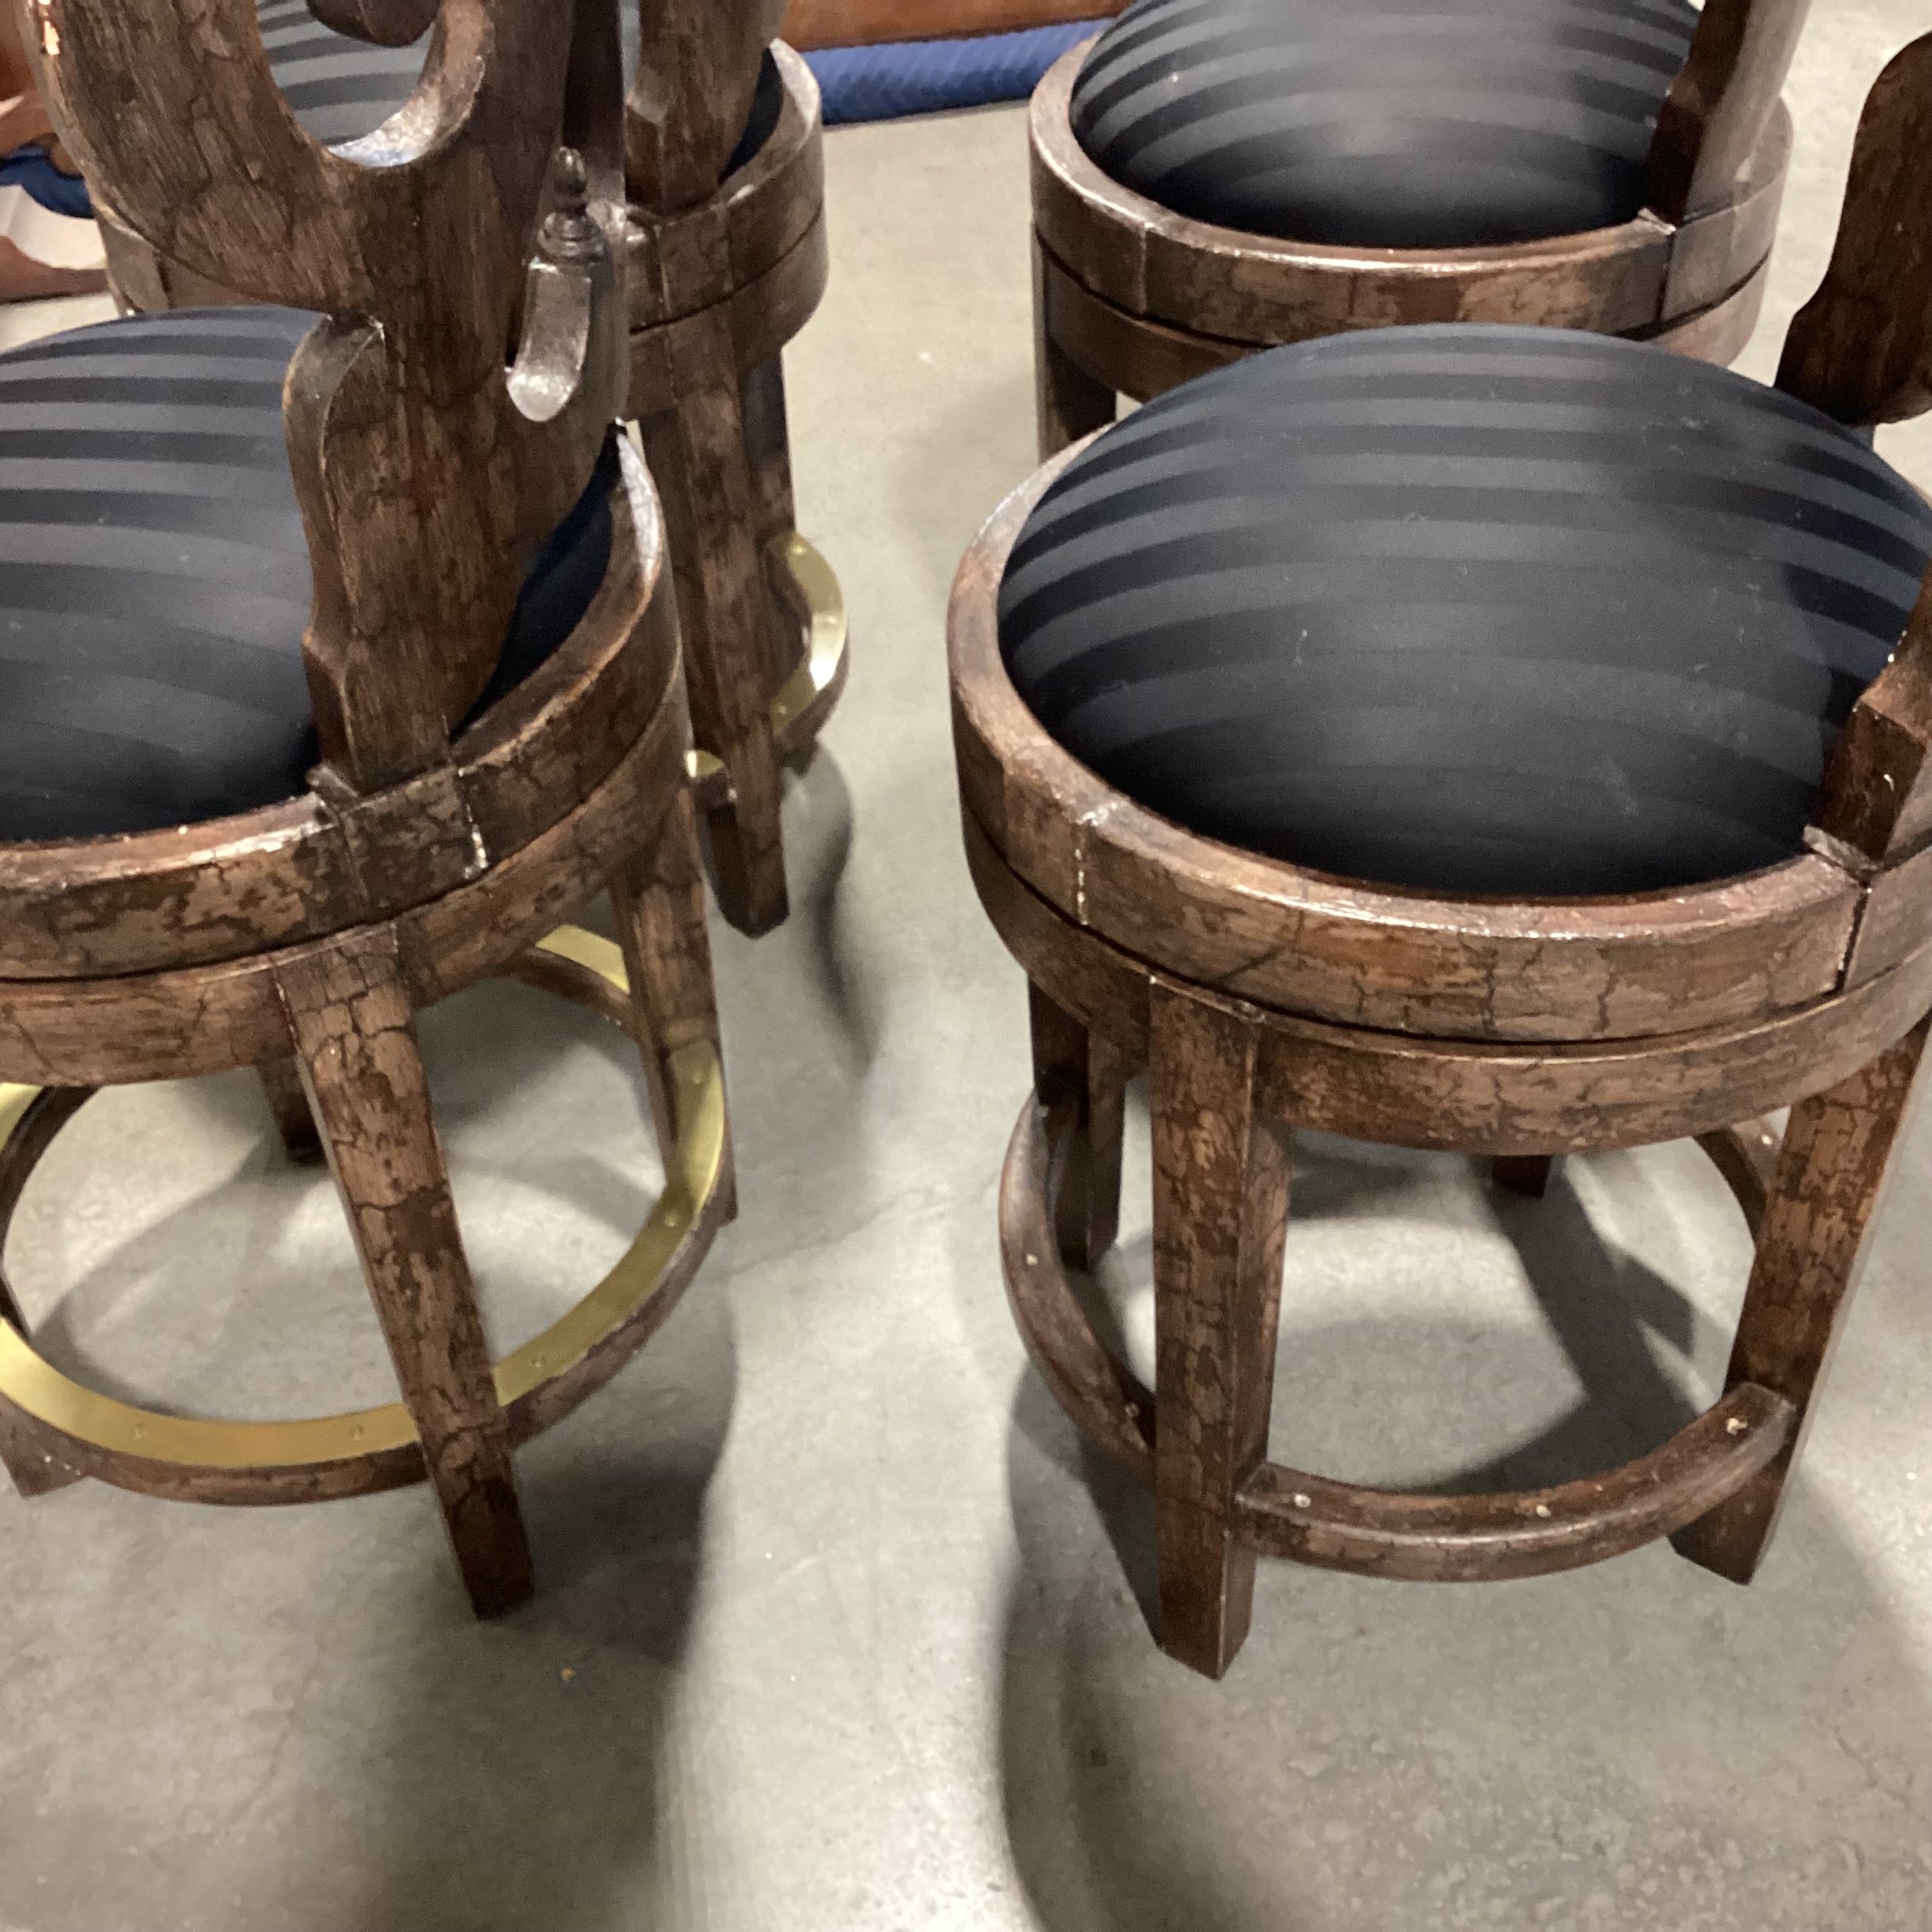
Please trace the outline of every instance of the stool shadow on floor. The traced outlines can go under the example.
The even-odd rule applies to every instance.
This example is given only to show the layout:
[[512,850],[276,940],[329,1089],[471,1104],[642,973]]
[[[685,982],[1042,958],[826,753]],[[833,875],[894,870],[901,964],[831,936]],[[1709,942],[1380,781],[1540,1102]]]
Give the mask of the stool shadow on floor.
[[[1877,1576],[1840,1530],[1817,1482],[1799,1481],[1777,1552],[1749,1593],[1693,1569],[1661,1544],[1593,1570],[1510,1585],[1429,1588],[1264,1563],[1249,1649],[1219,1686],[1162,1658],[1149,1640],[1155,1522],[1147,1494],[1078,1436],[1031,1372],[1015,1401],[1009,1471],[1019,1548],[1006,1631],[1002,1736],[1006,1818],[1016,1863],[1039,1923],[1053,1932],[1374,1932],[1389,1926],[1549,1923],[1627,1927],[1921,1923],[1932,1790],[1932,1695]],[[1310,1136],[1297,1151],[1300,1248],[1291,1235],[1272,1433],[1275,1456],[1340,1477],[1451,1489],[1541,1485],[1619,1461],[1671,1434],[1696,1405],[1669,1358],[1695,1355],[1699,1380],[1722,1370],[1722,1325],[1597,1230],[1582,1193],[1559,1179],[1541,1204],[1492,1197],[1473,1172]],[[1515,1299],[1421,1285],[1406,1312],[1384,1277],[1467,1265],[1456,1241],[1487,1219],[1492,1275],[1499,1234],[1520,1263]],[[1107,1306],[1149,1275],[1143,1233],[1102,1267]],[[1628,1156],[1601,1165],[1625,1213],[1645,1211],[1651,1170]],[[1439,1460],[1459,1432],[1481,1444],[1458,1468]],[[1403,1209],[1393,1267],[1377,1229]],[[1689,1260],[1717,1271],[1737,1260],[1729,1248]],[[1127,1353],[1147,1368],[1129,1307]]]
[[841,890],[854,842],[854,803],[845,777],[833,757],[817,750],[802,773],[788,777],[785,791],[788,848],[796,848],[793,864],[799,881],[793,916],[802,929],[801,960],[810,983],[818,994],[829,1037],[837,1042],[853,1073],[863,1072],[877,1056],[881,1031],[876,993],[855,970],[864,952],[844,942]]
[[369,1837],[341,1849],[358,1882],[338,1921],[342,1929],[408,1926],[414,1932],[600,1932],[618,1925],[661,1923],[685,1888],[675,1852],[657,1832],[677,1769],[665,1762],[665,1735],[702,1582],[706,1497],[728,1430],[736,1372],[731,1323],[723,1298],[692,1298],[613,1391],[519,1459],[541,1581],[538,1597],[492,1642],[476,1643],[427,1589],[413,1643],[390,1661],[391,1682],[367,1769],[382,1799],[382,1819]]
[[[517,1457],[539,1578],[536,1601],[500,1625],[477,1625],[455,1580],[426,1489],[299,1511],[220,1511],[161,1505],[88,1485],[24,1504],[5,1496],[9,1557],[0,1647],[58,1672],[62,1696],[21,1695],[0,1739],[0,1807],[35,1829],[0,1840],[0,1920],[54,1932],[114,1921],[217,1931],[288,1922],[311,1932],[526,1932],[650,1922],[676,1858],[659,1843],[664,1729],[702,1583],[706,1502],[736,1399],[736,1343],[728,1300],[703,1274],[652,1344],[594,1401]],[[394,1383],[325,1174],[285,1166],[252,1075],[104,1099],[30,1185],[16,1268],[50,1353],[99,1387],[197,1410],[298,1415],[391,1398]],[[425,1017],[425,1051],[496,1346],[515,1346],[581,1294],[638,1228],[659,1183],[634,1060],[620,1039],[520,988],[487,988]],[[158,1826],[144,1817],[155,1756],[202,1766]],[[63,1770],[56,1790],[35,1789],[50,1750]],[[126,1829],[103,1831],[104,1808],[123,1811]]]

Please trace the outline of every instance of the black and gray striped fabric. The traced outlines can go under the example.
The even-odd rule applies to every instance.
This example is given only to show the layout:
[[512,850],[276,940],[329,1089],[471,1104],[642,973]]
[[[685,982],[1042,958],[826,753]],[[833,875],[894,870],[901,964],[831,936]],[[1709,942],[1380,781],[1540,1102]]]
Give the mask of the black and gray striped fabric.
[[1194,831],[1331,874],[1422,890],[1538,897],[1638,893],[1746,873],[1797,852],[1835,733],[1900,638],[1932,552],[1932,507],[1855,435],[1803,403],[1735,375],[1651,346],[1567,331],[1454,325],[1355,333],[1273,350],[1170,391],[1103,433],[1050,487],[1019,537],[999,594],[1001,646],[1013,682],[1051,736],[1116,788]]
[[1103,34],[1078,76],[1071,103],[1074,135],[1106,174],[1178,213],[1250,233],[1322,244],[1432,249],[1503,245],[1627,222],[1640,211],[1645,160],[1666,92],[1684,63],[1698,17],[1689,0],[1135,0]]
[[[131,832],[204,820],[298,795],[316,750],[300,646],[311,597],[309,561],[284,445],[279,400],[286,362],[314,317],[283,309],[237,308],[124,319],[43,340],[0,357],[0,844]],[[609,460],[532,567],[485,708],[534,669],[573,630],[601,580],[610,549]]]
[[[314,20],[305,0],[258,0],[258,15],[275,77],[297,119],[314,137],[332,144],[357,140],[372,132],[403,106],[420,75],[429,41],[427,34],[408,47],[376,47],[336,33]],[[764,58],[749,122],[723,174],[727,178],[752,158],[776,126],[783,102],[783,86],[775,63],[768,52]],[[634,72],[638,52],[639,24],[638,6],[627,0],[619,10],[625,73]]]
[[258,0],[258,16],[275,77],[298,121],[315,138],[332,144],[360,139],[380,125],[405,103],[420,76],[428,45],[427,34],[410,46],[392,49],[372,46],[335,32],[313,18],[305,0]]

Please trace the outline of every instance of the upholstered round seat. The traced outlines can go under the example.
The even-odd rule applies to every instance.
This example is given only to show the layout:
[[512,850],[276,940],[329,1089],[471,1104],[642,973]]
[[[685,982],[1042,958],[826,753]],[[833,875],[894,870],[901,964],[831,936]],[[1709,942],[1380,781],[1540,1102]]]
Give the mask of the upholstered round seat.
[[[317,751],[301,646],[310,604],[310,568],[283,440],[280,396],[286,365],[315,318],[290,309],[249,307],[129,317],[46,339],[0,357],[0,843],[128,833],[199,821],[278,802],[300,793]],[[530,674],[571,633],[603,578],[611,541],[608,462],[532,565],[485,709]]]
[[1625,223],[1640,212],[1646,155],[1668,89],[1684,64],[1698,15],[1687,0],[1136,0],[1103,34],[1080,71],[1072,97],[1072,126],[1080,144],[1105,174],[1178,214],[1249,233],[1312,243],[1436,249],[1510,244]]
[[1932,554],[1932,507],[1852,433],[1805,404],[1724,370],[1642,345],[1570,331],[1455,325],[1366,331],[1275,350],[1168,392],[1098,437],[1049,489],[1020,535],[1001,588],[1000,642],[1013,681],[1050,735],[1118,790],[1197,833],[1331,874],[1420,889],[1536,897],[1621,893],[1705,882],[1759,868],[1798,852],[1834,735],[1900,640]]

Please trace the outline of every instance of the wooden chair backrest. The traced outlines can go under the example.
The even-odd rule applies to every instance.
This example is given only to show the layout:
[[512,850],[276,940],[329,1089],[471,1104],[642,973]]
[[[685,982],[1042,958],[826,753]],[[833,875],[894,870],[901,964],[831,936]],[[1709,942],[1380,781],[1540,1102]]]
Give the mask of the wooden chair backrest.
[[1826,277],[1788,332],[1778,384],[1848,424],[1866,427],[1914,417],[1932,407],[1932,33],[1904,48],[1886,67],[1868,96],[1856,138],[1838,234]]
[[[252,0],[24,0],[29,42],[54,114],[91,179],[128,226],[165,256],[241,296],[319,312],[286,377],[283,418],[310,552],[315,593],[304,649],[325,759],[357,790],[394,783],[436,762],[495,668],[529,558],[585,488],[624,392],[623,325],[610,237],[621,232],[621,77],[615,0],[574,0],[563,32],[553,0],[311,0],[318,17],[376,39],[410,38],[433,15],[434,32],[418,88],[401,111],[365,140],[331,150],[302,131],[273,79]],[[589,174],[557,156],[564,142],[582,149]]]
[[748,121],[765,47],[780,32],[787,0],[635,0],[640,13],[640,57],[628,98],[626,119],[627,170],[631,199],[657,214],[672,214],[702,201],[713,192]]
[[1724,207],[1775,110],[1810,6],[1810,0],[1705,0],[1687,63],[1673,83],[1660,117],[1646,165],[1646,207],[1664,219],[1678,225]]
[[[1819,289],[1795,319],[1787,335],[1777,386],[1848,425],[1869,428],[1922,414],[1932,406],[1932,32],[1896,54],[1872,88],[1859,122],[1834,254]],[[1825,830],[1872,860],[1893,863],[1932,836],[1932,571],[1893,661],[1863,695],[1838,743],[1826,781],[1818,822]]]

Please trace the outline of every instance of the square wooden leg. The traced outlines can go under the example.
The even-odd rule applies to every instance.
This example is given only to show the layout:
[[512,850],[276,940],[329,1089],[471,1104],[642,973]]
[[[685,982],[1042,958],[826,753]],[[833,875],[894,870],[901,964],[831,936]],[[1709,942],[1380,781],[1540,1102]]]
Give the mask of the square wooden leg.
[[1928,1021],[1846,1080],[1792,1109],[1765,1211],[1727,1379],[1727,1389],[1753,1382],[1785,1398],[1800,1409],[1800,1422],[1786,1451],[1724,1503],[1676,1535],[1673,1544],[1687,1559],[1741,1584],[1752,1580],[1775,1530],[1819,1388],[1849,1306],[1892,1154],[1906,1124],[1927,1036]]
[[305,1163],[321,1160],[324,1157],[320,1137],[313,1118],[298,1070],[292,1059],[282,1059],[265,1063],[256,1070],[286,1155],[291,1161]]
[[1546,1193],[1555,1166],[1554,1157],[1545,1155],[1496,1157],[1492,1162],[1492,1180],[1498,1187],[1531,1199],[1542,1199]]
[[1263,1117],[1256,1106],[1259,1032],[1237,1009],[1156,981],[1151,996],[1152,1120],[1157,1356],[1155,1462],[1163,1649],[1196,1669],[1219,1678],[1245,1642],[1251,1613],[1256,1556],[1234,1533],[1234,1497],[1267,1451],[1291,1166],[1290,1131]]
[[392,930],[380,928],[320,946],[285,966],[277,975],[310,1108],[327,1149],[360,1259],[474,1608],[481,1618],[503,1615],[526,1601],[534,1589],[534,1567],[517,1497],[506,1421],[496,1398],[492,1364],[455,1215]]
[[1092,1033],[1036,985],[1028,986],[1035,1092],[1050,1105],[1062,1094],[1074,1099],[1079,1125],[1059,1184],[1057,1226],[1062,1257],[1069,1267],[1090,1271],[1114,1242],[1118,1233],[1125,1088],[1129,1072],[1125,1056],[1103,1036]]
[[[654,1123],[667,1172],[675,1157],[679,1132],[672,1058],[680,1050],[703,1039],[722,1055],[702,871],[690,795],[681,792],[653,844],[610,883],[617,934],[624,958],[642,1050]],[[722,1180],[729,1215],[736,1211],[729,1144]]]
[[761,500],[747,438],[743,393],[728,320],[722,313],[680,332],[673,351],[677,405],[640,422],[648,464],[661,493],[680,615],[695,742],[724,765],[732,801],[706,814],[721,908],[732,925],[755,935],[782,923],[788,911],[780,818],[781,790],[771,728],[770,628],[775,619],[757,531]]
[[1054,332],[1042,244],[1035,234],[1032,244],[1037,427],[1040,456],[1043,461],[1115,420],[1119,401],[1113,389],[1090,376],[1060,345]]
[[[775,356],[745,373],[740,385],[740,404],[751,486],[753,535],[760,560],[768,560],[771,546],[791,535],[797,525],[791,465],[787,402],[782,359]],[[770,691],[774,694],[798,666],[807,642],[793,609],[766,581],[767,670]]]
[[[4,1469],[17,1493],[24,1500],[32,1500],[69,1487],[84,1480],[83,1475],[35,1447],[32,1441],[13,1425],[4,1408],[0,1406],[0,1469]],[[13,1324],[24,1334],[24,1327]]]

